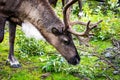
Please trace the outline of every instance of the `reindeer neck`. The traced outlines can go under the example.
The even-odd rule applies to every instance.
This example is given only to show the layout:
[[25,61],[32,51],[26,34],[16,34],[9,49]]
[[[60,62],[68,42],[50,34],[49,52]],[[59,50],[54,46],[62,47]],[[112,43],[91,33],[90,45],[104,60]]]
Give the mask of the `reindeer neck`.
[[[52,27],[56,27],[57,28],[62,27],[60,28],[64,27],[62,22],[61,21],[56,15],[52,9],[47,1],[48,0],[34,0],[32,3],[32,0],[28,1],[24,1],[21,6],[19,10],[19,13],[21,13],[19,17],[23,20],[27,20],[28,21],[34,25],[39,29],[43,28],[43,27],[48,29],[48,30],[52,28]],[[24,6],[28,5],[27,6],[27,7]]]

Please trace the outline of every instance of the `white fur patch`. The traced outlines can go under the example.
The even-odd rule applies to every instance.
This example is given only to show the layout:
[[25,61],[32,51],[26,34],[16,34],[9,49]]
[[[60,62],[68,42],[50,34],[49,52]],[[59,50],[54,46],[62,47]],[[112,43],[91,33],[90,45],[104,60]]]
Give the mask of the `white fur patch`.
[[81,10],[78,15],[80,17],[82,17],[84,14]]
[[6,60],[10,63],[11,67],[13,65],[18,65],[20,63],[16,60],[18,59],[15,59],[13,56],[12,59],[14,61],[9,60],[11,59]]
[[29,22],[28,21],[24,21],[24,23],[22,23],[22,29],[25,34],[28,38],[34,38],[38,40],[45,40],[41,34],[40,31],[37,30],[34,25],[33,25]]

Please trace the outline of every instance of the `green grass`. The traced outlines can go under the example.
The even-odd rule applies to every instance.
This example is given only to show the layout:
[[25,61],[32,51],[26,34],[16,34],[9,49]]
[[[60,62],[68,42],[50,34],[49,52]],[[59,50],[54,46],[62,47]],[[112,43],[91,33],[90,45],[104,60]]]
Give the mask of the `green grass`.
[[91,41],[90,45],[91,43],[92,47],[93,45],[95,49],[96,47],[97,51],[95,52],[102,52],[107,48],[112,47],[111,41],[109,40],[105,40],[107,41]]
[[[82,80],[86,78],[90,79],[91,80],[106,80],[106,76],[108,76],[112,79],[115,80],[119,80],[120,78],[120,76],[118,75],[113,75],[112,73],[113,69],[111,68],[107,70],[102,70],[108,66],[105,63],[101,62],[99,62],[95,61],[99,58],[91,56],[81,56],[81,60],[80,64],[76,66],[68,65],[68,63],[66,61],[62,63],[59,67],[57,64],[60,64],[58,59],[55,57],[51,57],[56,55],[57,54],[48,55],[50,54],[45,54],[41,56],[35,56],[21,57],[19,51],[17,51],[18,49],[15,50],[15,55],[18,59],[23,67],[15,69],[14,68],[10,68],[10,66],[8,65],[6,65],[6,61],[8,53],[8,42],[7,44],[8,39],[6,39],[7,36],[8,38],[8,34],[6,34],[5,37],[5,40],[0,45],[0,80],[43,80],[45,80],[40,77],[42,76],[41,75],[49,71],[45,71],[41,68],[44,66],[51,67],[47,64],[50,63],[52,61],[56,63],[56,65],[51,69],[56,68],[61,70],[57,72],[53,71],[50,71],[50,75],[46,78],[44,79],[46,80]],[[82,46],[79,48],[78,46],[78,53],[79,51],[81,55],[81,47],[84,50],[89,50],[90,53],[94,48],[98,47],[97,48],[97,52],[103,52],[106,48],[111,46],[111,45],[110,41],[94,41],[89,43],[92,44],[92,47],[86,47]],[[86,52],[85,52],[84,54],[91,54]],[[100,64],[100,66],[95,66],[98,64]],[[53,60],[58,60],[58,62],[57,62]],[[16,44],[15,46],[17,48],[18,48]],[[59,68],[62,66],[64,68]],[[5,45],[7,46],[4,46]]]

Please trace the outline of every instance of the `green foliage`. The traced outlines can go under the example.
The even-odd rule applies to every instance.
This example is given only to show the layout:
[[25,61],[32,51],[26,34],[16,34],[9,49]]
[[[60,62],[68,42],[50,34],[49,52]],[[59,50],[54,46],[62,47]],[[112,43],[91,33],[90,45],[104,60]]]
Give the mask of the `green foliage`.
[[51,53],[55,51],[55,49],[50,45],[46,42],[42,40],[36,40],[33,38],[29,38],[25,37],[25,36],[22,32],[18,31],[17,34],[18,34],[17,37],[17,44],[19,48],[18,47],[20,54],[21,57],[33,56],[37,56],[42,55],[46,53],[50,53],[51,51]]
[[57,55],[52,55],[54,56],[48,56],[47,58],[47,62],[46,63],[42,68],[43,71],[48,72],[61,72],[63,70],[64,66],[65,64],[66,66],[65,61],[61,56]]
[[[83,3],[83,10],[84,16],[79,20],[82,21],[86,22],[90,20],[92,21],[90,22],[96,22],[100,20],[103,20],[103,22],[99,24],[98,28],[94,29],[93,32],[94,34],[95,32],[95,36],[92,38],[95,40],[105,40],[115,37],[119,37],[119,33],[120,31],[119,27],[120,23],[120,7],[118,7],[117,0],[106,0],[106,2],[102,5],[97,2],[92,1],[84,2]],[[76,14],[72,16],[74,16],[78,14],[78,6],[74,6],[73,9],[73,14]],[[84,28],[80,26],[80,27],[75,30],[79,30],[77,31],[81,30],[84,30]],[[71,17],[73,18],[77,20],[78,20],[77,17]]]

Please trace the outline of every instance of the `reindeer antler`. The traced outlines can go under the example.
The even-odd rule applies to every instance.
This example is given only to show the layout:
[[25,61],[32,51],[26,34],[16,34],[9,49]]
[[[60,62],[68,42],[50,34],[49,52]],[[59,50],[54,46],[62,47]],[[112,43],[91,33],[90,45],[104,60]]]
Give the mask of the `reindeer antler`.
[[69,27],[69,24],[67,15],[67,11],[69,7],[73,4],[79,0],[73,0],[69,2],[63,7],[63,17],[64,21],[63,19],[66,29],[70,28]]
[[[94,34],[90,34],[90,31],[98,26],[98,24],[102,22],[102,20],[99,21],[93,24],[90,24],[91,21],[86,22],[88,23],[78,21],[76,22],[69,22],[69,16],[68,18],[69,14],[70,13],[67,13],[68,8],[73,4],[79,0],[73,0],[69,2],[64,6],[63,11],[64,22],[66,29],[67,30],[71,33],[75,35],[75,37],[76,35],[79,40],[80,36],[84,37],[88,37]],[[72,26],[76,24],[85,25],[86,27],[85,31],[81,33],[77,32],[72,29]]]
[[[69,0],[69,2],[64,6],[63,11],[63,19],[66,29],[64,29],[68,31],[77,37],[81,45],[81,43],[82,43],[86,45],[86,46],[90,46],[88,45],[88,41],[90,40],[90,37],[94,34],[90,34],[90,31],[98,26],[98,24],[102,22],[102,20],[99,21],[93,24],[94,23],[90,23],[91,21],[86,22],[88,23],[78,21],[74,22],[70,22],[70,11],[69,7],[73,4],[79,0],[71,0],[73,1]],[[72,26],[76,24],[78,24],[86,26],[86,27],[85,31],[81,33],[77,32],[72,29]],[[69,12],[66,11],[69,9]]]

